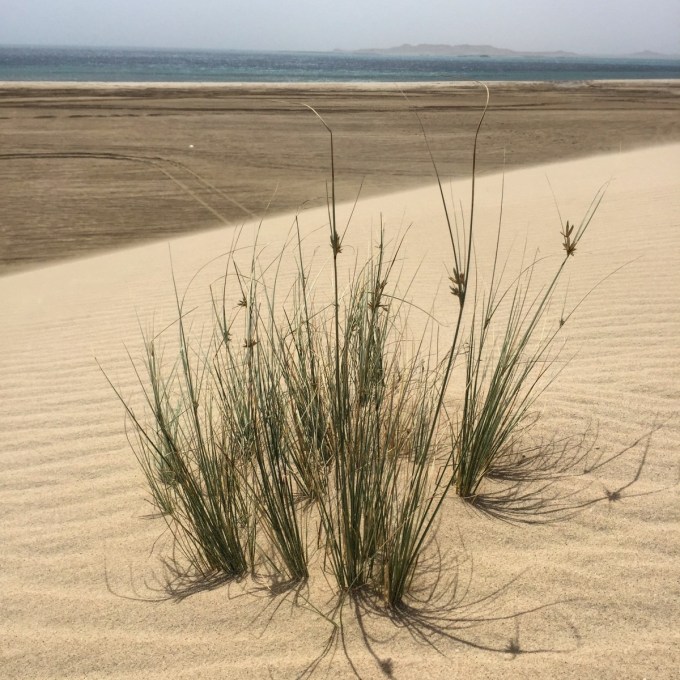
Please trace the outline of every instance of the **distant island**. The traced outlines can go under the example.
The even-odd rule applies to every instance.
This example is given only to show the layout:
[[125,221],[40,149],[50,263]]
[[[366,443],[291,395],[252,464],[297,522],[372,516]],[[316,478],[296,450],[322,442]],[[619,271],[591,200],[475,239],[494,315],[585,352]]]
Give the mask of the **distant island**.
[[[540,57],[544,58],[559,57],[577,57],[590,56],[567,51],[546,51],[542,52],[524,51],[519,51],[503,48],[498,48],[491,45],[481,45],[461,44],[457,45],[439,44],[420,44],[414,45],[406,43],[402,45],[388,48],[369,48],[353,50],[335,50],[339,52],[347,51],[357,54],[368,54],[406,56],[445,56],[468,57]],[[668,55],[646,50],[641,52],[619,55],[597,55],[623,58],[676,59],[678,55]]]

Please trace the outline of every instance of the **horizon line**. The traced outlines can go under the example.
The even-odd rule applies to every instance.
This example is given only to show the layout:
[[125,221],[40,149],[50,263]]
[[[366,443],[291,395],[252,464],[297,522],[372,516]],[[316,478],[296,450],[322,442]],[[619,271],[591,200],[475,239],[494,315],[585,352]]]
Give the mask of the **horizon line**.
[[0,43],[0,48],[89,49],[183,51],[214,52],[246,52],[276,54],[286,53],[333,54],[341,53],[350,54],[374,54],[379,56],[446,57],[476,57],[501,58],[507,55],[463,54],[459,55],[453,54],[412,53],[404,55],[395,53],[400,48],[427,46],[436,47],[485,47],[497,50],[506,50],[518,56],[545,56],[563,53],[567,56],[580,57],[625,58],[647,53],[665,58],[680,59],[680,53],[668,53],[647,49],[616,53],[598,52],[576,52],[564,49],[550,50],[519,50],[486,44],[481,45],[466,43],[461,43],[454,45],[443,43],[405,43],[390,47],[377,47],[317,49],[295,49],[289,48],[273,49],[234,47],[156,46],[144,45],[100,44],[50,43]]

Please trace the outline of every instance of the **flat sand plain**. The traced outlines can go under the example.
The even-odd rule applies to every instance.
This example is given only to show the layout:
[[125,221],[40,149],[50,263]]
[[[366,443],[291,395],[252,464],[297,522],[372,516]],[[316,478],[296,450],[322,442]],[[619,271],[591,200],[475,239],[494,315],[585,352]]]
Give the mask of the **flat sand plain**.
[[[562,253],[553,192],[564,218],[578,223],[599,186],[610,181],[603,203],[570,265],[566,308],[589,295],[565,328],[564,371],[536,405],[539,418],[531,438],[587,455],[558,488],[574,502],[594,501],[573,516],[545,524],[538,512],[510,512],[511,522],[495,519],[449,497],[432,551],[418,582],[420,599],[402,617],[346,603],[340,630],[328,618],[334,597],[317,563],[309,583],[297,593],[276,588],[265,577],[194,589],[171,584],[162,564],[171,549],[162,519],[150,515],[143,478],[125,437],[123,410],[96,365],[95,356],[127,398],[140,396],[126,353],[139,357],[141,328],[164,328],[175,317],[167,240],[1,277],[0,430],[0,675],[4,678],[216,679],[310,677],[355,678],[526,678],[675,679],[680,665],[680,391],[680,304],[680,143],[626,151],[631,136],[610,140],[614,153],[512,170],[505,175],[503,252],[508,254],[507,273],[517,272],[525,248],[558,263]],[[382,215],[389,239],[412,222],[403,251],[403,280],[416,276],[409,295],[418,306],[432,310],[447,332],[457,303],[446,291],[448,239],[436,186],[429,185],[359,201],[340,261],[342,276],[353,267],[355,255],[369,252]],[[201,267],[230,246],[233,227],[172,239],[174,271],[181,291]],[[489,171],[478,183],[476,259],[484,273],[492,256],[500,205],[502,177]],[[209,284],[219,279],[224,264],[218,258],[202,270],[189,289],[187,304],[199,335],[201,314],[210,312]],[[315,262],[323,266],[328,248],[325,208],[305,209],[300,224]],[[264,257],[277,255],[294,218],[290,213],[267,217],[259,235]],[[469,180],[456,180],[445,188],[468,211]],[[148,123],[147,154],[154,154],[164,128],[150,116]],[[176,146],[201,145],[201,129],[188,127]],[[140,129],[141,121],[111,118],[109,102],[100,114],[113,125]],[[328,269],[315,280],[320,299],[330,290]],[[226,114],[179,114],[178,120],[218,119]],[[271,112],[269,127],[287,139],[278,113]],[[258,220],[248,221],[241,243],[251,244]],[[281,265],[282,286],[295,265],[289,257]],[[257,158],[269,172],[270,142]],[[325,139],[319,134],[318,169],[323,170]],[[337,215],[342,223],[350,216],[351,204],[342,204]],[[251,134],[250,112],[235,115]],[[408,122],[414,153],[422,141]],[[123,133],[115,137],[126,151],[131,143]],[[390,137],[376,132],[375,149]],[[363,117],[344,112],[345,125]],[[294,161],[280,153],[280,170]],[[604,130],[611,108],[599,112]],[[562,110],[554,115],[564,127],[568,118]],[[49,96],[44,115],[54,115]],[[73,134],[88,122],[75,120]],[[296,129],[308,132],[308,119]],[[560,308],[549,319],[558,324]]]
[[[58,258],[68,258],[113,247],[190,232],[297,209],[303,202],[324,203],[329,164],[328,137],[320,123],[302,104],[314,106],[334,129],[339,198],[354,199],[362,183],[365,196],[427,184],[433,180],[432,169],[417,118],[411,109],[418,109],[442,174],[455,177],[469,176],[472,140],[485,95],[475,84],[375,85],[206,85],[182,86],[0,83],[0,274]],[[680,81],[621,82],[585,83],[491,83],[491,106],[479,142],[479,169],[483,173],[630,149],[680,140]]]

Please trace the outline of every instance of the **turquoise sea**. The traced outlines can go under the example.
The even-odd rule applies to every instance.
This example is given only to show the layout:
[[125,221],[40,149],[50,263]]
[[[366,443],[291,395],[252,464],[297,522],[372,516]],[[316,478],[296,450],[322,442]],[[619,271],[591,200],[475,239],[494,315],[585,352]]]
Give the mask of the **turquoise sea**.
[[328,53],[134,49],[0,46],[0,81],[209,82],[254,82],[427,81],[492,80],[549,81],[623,79],[657,79],[680,78],[680,59],[651,59],[568,57],[545,58],[531,57],[463,57],[389,56],[336,52]]

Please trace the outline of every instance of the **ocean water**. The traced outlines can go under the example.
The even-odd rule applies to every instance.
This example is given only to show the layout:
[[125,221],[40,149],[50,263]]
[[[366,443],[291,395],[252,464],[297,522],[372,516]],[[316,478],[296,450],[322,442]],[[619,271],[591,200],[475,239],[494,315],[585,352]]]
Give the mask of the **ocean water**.
[[548,81],[620,79],[657,79],[680,78],[680,59],[647,59],[572,57],[546,58],[524,57],[406,57],[340,53],[220,51],[42,47],[24,47],[0,46],[0,81],[209,82],[324,82],[357,81],[379,82],[400,81],[517,80]]

